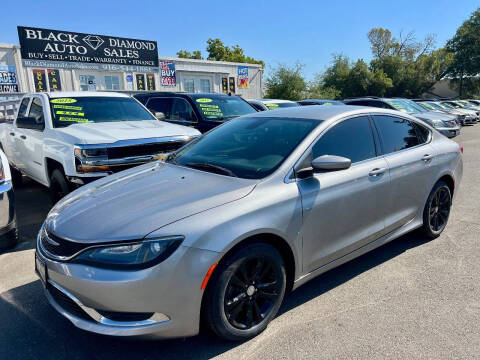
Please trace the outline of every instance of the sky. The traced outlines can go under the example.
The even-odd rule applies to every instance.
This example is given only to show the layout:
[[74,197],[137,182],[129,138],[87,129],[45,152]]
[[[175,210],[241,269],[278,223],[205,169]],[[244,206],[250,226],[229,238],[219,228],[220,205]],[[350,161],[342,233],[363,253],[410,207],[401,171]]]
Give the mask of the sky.
[[341,53],[355,60],[359,58],[369,61],[371,56],[367,33],[371,28],[378,27],[389,28],[396,37],[401,32],[414,31],[417,39],[421,40],[428,34],[436,34],[438,48],[455,34],[456,30],[480,5],[478,1],[469,0],[403,1],[384,0],[290,1],[279,0],[275,1],[249,0],[239,1],[179,0],[175,1],[73,0],[51,0],[35,1],[16,0],[1,2],[2,19],[0,23],[0,43],[18,44],[17,25],[158,41],[159,56],[175,57],[178,49],[201,50],[205,57],[206,39],[219,38],[227,45],[237,44],[244,49],[246,55],[265,61],[267,74],[279,64],[293,65],[298,62],[304,65],[303,73],[309,79],[324,71],[331,61],[333,53]]

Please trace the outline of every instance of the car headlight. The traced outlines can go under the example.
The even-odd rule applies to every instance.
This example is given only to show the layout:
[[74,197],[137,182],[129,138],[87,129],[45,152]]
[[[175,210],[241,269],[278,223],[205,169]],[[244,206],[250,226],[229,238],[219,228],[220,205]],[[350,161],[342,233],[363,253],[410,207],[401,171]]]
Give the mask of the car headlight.
[[74,147],[74,153],[76,168],[78,172],[103,172],[109,170],[109,166],[104,164],[108,159],[107,149],[103,147],[95,148],[86,148]]
[[445,127],[445,123],[444,125],[443,121],[439,120],[434,120],[432,121],[433,127],[438,128]]
[[171,236],[154,239],[149,239],[141,241],[111,245],[100,245],[89,248],[75,257],[71,262],[100,267],[113,268],[129,270],[134,270],[146,268],[163,261],[169,257],[180,245],[185,237],[182,236]]

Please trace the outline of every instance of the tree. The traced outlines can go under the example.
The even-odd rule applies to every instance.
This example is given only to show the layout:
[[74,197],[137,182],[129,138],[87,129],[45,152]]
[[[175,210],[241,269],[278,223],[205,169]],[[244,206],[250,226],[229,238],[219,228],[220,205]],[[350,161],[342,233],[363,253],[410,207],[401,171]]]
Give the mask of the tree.
[[463,94],[463,79],[467,76],[478,76],[480,73],[480,7],[477,10],[473,12],[469,19],[467,20],[458,28],[454,37],[448,41],[446,46],[449,52],[453,54],[453,60],[448,72],[453,77],[459,78],[459,90],[461,97]]
[[[207,46],[206,50],[208,54],[207,58],[208,60],[221,61],[244,63],[261,64],[263,68],[265,65],[262,60],[257,60],[251,57],[244,54],[244,50],[238,45],[234,45],[231,47],[224,45],[223,41],[217,38],[214,39],[210,38],[207,41]],[[192,53],[188,51],[184,50],[180,50],[176,55],[181,58],[202,59],[201,52],[197,50]]]
[[201,56],[201,51],[198,50],[194,50],[192,53],[186,50],[180,50],[177,52],[177,56],[180,58],[195,59],[203,59],[202,54]]
[[267,89],[266,96],[268,98],[283,99],[295,101],[303,99],[305,96],[307,88],[306,82],[302,74],[303,65],[296,63],[292,68],[285,65],[278,65],[278,67],[274,69],[270,76],[266,79],[265,84]]

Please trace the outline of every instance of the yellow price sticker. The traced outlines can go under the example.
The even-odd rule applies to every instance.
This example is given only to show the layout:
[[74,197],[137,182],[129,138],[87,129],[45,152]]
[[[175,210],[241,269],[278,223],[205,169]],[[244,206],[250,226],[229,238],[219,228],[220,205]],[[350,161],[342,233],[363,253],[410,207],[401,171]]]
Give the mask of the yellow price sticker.
[[203,103],[208,103],[213,101],[212,99],[208,98],[200,98],[196,100],[196,102]]
[[77,102],[77,100],[72,98],[58,98],[50,100],[51,103],[58,104],[64,104],[73,103]]

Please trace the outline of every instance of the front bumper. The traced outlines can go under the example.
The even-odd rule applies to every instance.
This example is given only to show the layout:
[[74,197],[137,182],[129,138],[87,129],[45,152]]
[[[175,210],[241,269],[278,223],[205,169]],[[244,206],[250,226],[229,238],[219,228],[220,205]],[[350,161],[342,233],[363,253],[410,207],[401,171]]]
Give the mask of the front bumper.
[[443,128],[443,127],[441,128],[436,128],[437,131],[450,138],[460,135],[460,127],[446,128],[448,127]]
[[[36,262],[36,269],[43,269],[41,264],[45,265],[45,273],[41,270],[37,271],[44,285],[46,297],[52,306],[78,328],[98,334],[120,336],[133,336],[163,338],[183,337],[196,335],[199,331],[201,303],[203,292],[199,289],[205,275],[218,256],[216,252],[181,246],[166,260],[150,268],[136,271],[124,271],[104,269],[84,265],[55,261],[46,257],[39,248],[37,241]],[[146,318],[126,321],[113,318],[109,314],[140,314],[148,314]]]

